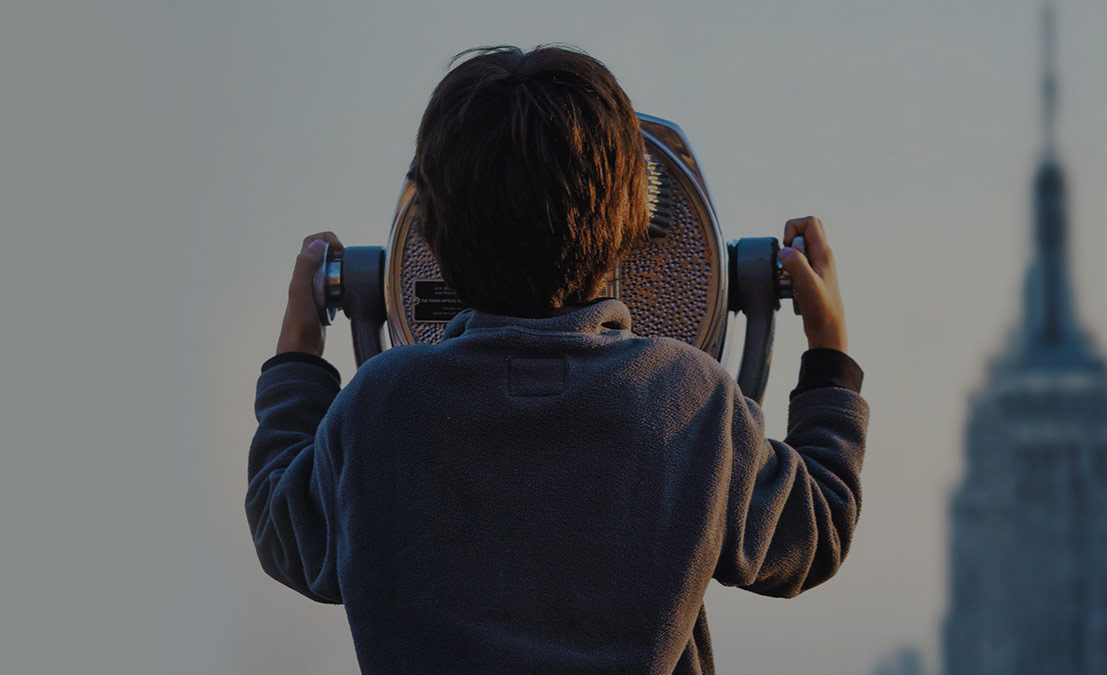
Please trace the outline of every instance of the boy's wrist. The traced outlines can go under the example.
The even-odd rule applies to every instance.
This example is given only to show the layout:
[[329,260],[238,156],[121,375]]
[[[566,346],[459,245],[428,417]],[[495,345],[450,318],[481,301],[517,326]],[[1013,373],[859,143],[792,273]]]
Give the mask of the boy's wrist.
[[834,325],[818,330],[805,330],[808,338],[808,345],[809,349],[833,349],[843,353],[847,353],[847,342],[844,328]]

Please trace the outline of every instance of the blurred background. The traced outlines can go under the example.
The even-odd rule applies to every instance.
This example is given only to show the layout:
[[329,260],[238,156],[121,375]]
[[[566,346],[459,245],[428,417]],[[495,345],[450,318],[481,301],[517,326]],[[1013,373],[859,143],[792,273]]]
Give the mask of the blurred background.
[[[313,604],[266,576],[256,560],[243,510],[255,383],[261,363],[274,352],[294,258],[305,235],[331,229],[347,244],[384,244],[421,112],[453,53],[475,45],[567,42],[607,63],[639,110],[680,123],[701,159],[727,238],[782,234],[785,219],[812,214],[822,217],[839,262],[852,354],[866,372],[863,393],[872,410],[861,519],[849,558],[834,580],[791,601],[774,600],[712,585],[706,603],[719,672],[832,674],[942,672],[944,626],[951,607],[951,503],[964,469],[971,392],[987,389],[987,358],[1013,348],[1025,312],[1024,277],[1036,256],[1031,183],[1043,159],[1041,1],[1035,0],[624,2],[242,2],[17,2],[0,7],[0,277],[3,289],[0,487],[0,658],[5,673],[349,673],[357,666],[342,607]],[[1107,286],[1101,277],[1107,245],[1107,96],[1101,67],[1107,62],[1107,5],[1097,0],[1059,2],[1057,154],[1068,185],[1068,273],[1076,315],[1098,346],[1107,335]],[[784,437],[787,400],[805,344],[798,317],[781,316],[765,412],[770,436]],[[342,317],[329,332],[326,357],[350,380],[355,362]],[[1100,581],[1087,607],[1094,624],[1107,612],[1107,581]],[[1086,643],[1071,672],[1100,672]],[[1093,430],[1081,443],[1107,456],[1107,435]],[[1107,550],[1107,524],[1092,535]]]

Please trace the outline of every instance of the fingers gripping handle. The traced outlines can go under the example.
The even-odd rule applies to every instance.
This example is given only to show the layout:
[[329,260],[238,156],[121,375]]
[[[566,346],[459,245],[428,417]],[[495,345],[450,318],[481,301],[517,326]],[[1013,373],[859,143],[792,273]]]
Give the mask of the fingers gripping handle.
[[[777,297],[781,299],[791,298],[794,314],[801,315],[796,288],[790,275],[785,271],[781,262],[774,254],[774,261],[776,270],[777,290]],[[805,248],[804,236],[794,236],[791,247],[802,253],[806,253]]]

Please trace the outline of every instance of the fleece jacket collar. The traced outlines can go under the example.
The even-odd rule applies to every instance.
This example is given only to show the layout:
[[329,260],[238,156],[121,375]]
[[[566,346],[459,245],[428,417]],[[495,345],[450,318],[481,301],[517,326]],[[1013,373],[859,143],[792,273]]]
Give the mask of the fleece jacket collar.
[[628,309],[622,301],[609,297],[600,297],[581,305],[563,308],[550,316],[533,318],[493,314],[470,308],[460,311],[444,328],[443,339],[457,337],[467,331],[490,328],[519,327],[537,331],[564,332],[573,332],[597,335],[609,331],[631,330],[631,317]]

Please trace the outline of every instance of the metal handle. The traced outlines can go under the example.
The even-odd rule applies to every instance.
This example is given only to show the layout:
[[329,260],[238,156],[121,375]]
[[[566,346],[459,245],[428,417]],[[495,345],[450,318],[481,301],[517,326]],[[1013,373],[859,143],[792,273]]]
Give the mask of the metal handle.
[[313,294],[316,307],[321,324],[325,326],[331,325],[336,314],[337,307],[341,302],[341,259],[336,257],[328,242],[324,242],[323,257],[323,262],[315,271],[313,277]]
[[729,310],[746,314],[746,328],[741,363],[737,378],[738,384],[744,395],[761,403],[767,385],[775,326],[775,312],[779,307],[778,292],[775,282],[778,272],[775,267],[779,243],[773,237],[741,238],[728,244]]
[[350,320],[355,359],[358,366],[383,350],[382,331],[386,318],[384,301],[383,280],[385,265],[385,250],[378,246],[346,247],[341,258],[331,257],[329,248],[324,251],[324,262],[316,271],[314,277],[314,296],[321,323],[329,326],[339,307]]
[[[761,403],[768,380],[775,334],[775,317],[782,298],[792,298],[794,312],[799,315],[799,307],[791,277],[785,272],[778,259],[779,241],[771,237],[743,238],[728,244],[729,310],[746,314],[746,325],[741,363],[737,377],[739,387],[746,396]],[[803,237],[795,237],[791,245],[800,251],[804,250]]]

